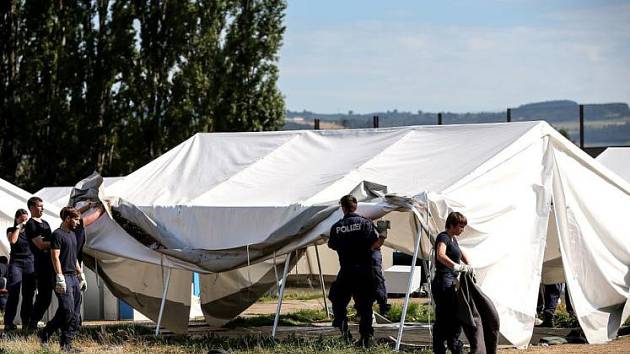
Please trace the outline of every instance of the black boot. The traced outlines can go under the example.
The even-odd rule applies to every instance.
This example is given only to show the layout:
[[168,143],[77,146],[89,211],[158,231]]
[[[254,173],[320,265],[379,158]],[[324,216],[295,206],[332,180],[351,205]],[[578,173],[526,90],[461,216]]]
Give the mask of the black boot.
[[372,337],[373,336],[364,336],[362,335],[361,337],[355,344],[356,347],[360,347],[366,349],[372,347],[374,344]]
[[348,343],[352,343],[353,338],[351,332],[350,332],[347,320],[341,323],[339,327],[341,332],[341,335],[344,341],[345,341]]
[[543,322],[539,325],[536,327],[553,328],[554,328],[554,322],[555,316],[552,314],[548,313],[544,313],[543,316]]

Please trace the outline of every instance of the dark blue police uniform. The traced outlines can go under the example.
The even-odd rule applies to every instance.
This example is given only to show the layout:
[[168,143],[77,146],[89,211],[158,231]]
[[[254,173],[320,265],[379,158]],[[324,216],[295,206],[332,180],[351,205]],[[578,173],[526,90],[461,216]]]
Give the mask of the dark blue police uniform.
[[54,316],[46,325],[39,335],[41,340],[45,342],[58,330],[61,329],[60,342],[62,350],[70,349],[72,340],[78,330],[80,323],[80,313],[81,299],[80,282],[77,275],[77,242],[75,232],[71,231],[66,231],[60,228],[53,232],[51,240],[51,249],[55,249],[60,251],[59,259],[61,264],[61,268],[66,284],[66,291],[62,294],[55,292],[58,300],[59,306]]
[[[16,315],[21,291],[22,295],[22,302],[20,310],[20,316],[24,327],[29,323],[33,306],[33,299],[35,291],[34,257],[29,246],[29,242],[25,234],[24,227],[20,232],[18,237],[15,243],[10,245],[10,258],[7,277],[7,289],[9,293],[7,300],[4,318],[5,328],[11,329],[16,327],[13,322]],[[7,229],[7,233],[16,231],[14,226]]]
[[45,221],[39,222],[31,218],[27,222],[25,226],[25,234],[29,242],[30,249],[34,256],[34,264],[37,287],[37,293],[30,320],[28,327],[36,330],[38,321],[39,322],[50,305],[54,288],[54,273],[49,250],[41,250],[35,246],[32,240],[40,235],[44,241],[49,241],[52,233],[49,224]]
[[359,331],[362,337],[366,338],[373,335],[372,320],[372,305],[374,301],[374,284],[372,268],[372,252],[371,247],[379,237],[371,221],[354,213],[347,213],[344,217],[332,226],[328,246],[339,254],[340,270],[330,289],[329,298],[332,303],[334,318],[333,325],[343,330],[347,322],[347,306],[352,296],[360,318]]
[[441,263],[437,258],[437,245],[443,242],[446,246],[446,254],[454,263],[459,263],[461,259],[461,251],[455,237],[450,237],[446,232],[442,232],[437,237],[435,245],[436,263],[435,277],[432,282],[432,290],[435,303],[436,318],[433,327],[433,351],[439,354],[446,353],[445,340],[450,351],[455,354],[463,352],[463,343],[459,339],[462,329],[461,325],[456,317],[456,309],[457,305],[455,287],[457,280],[457,272]]

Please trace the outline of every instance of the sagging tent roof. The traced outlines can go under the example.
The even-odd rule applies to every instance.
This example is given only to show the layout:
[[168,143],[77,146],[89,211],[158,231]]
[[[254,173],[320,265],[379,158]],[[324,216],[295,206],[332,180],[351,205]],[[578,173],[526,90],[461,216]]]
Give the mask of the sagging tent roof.
[[[69,186],[58,186],[56,187],[45,187],[37,191],[34,195],[38,196],[49,203],[51,203],[59,208],[62,208],[67,205],[69,198],[70,194],[72,191],[73,187]],[[110,185],[119,181],[125,177],[103,177],[103,187],[106,188]]]
[[[14,215],[17,209],[27,209],[27,201],[32,195],[26,191],[0,178],[0,230],[5,231],[7,227],[13,226]],[[52,227],[59,224],[58,209],[54,206],[45,205],[44,218],[50,223]],[[7,237],[0,237],[0,255],[9,256],[10,249]]]
[[[380,129],[207,134],[197,134],[106,190],[105,195],[122,199],[114,203],[114,209],[152,235],[156,243],[146,246],[136,240],[115,222],[97,222],[88,227],[88,252],[105,261],[99,268],[111,287],[123,289],[117,293],[153,305],[143,308],[143,314],[155,319],[163,282],[164,267],[171,267],[181,273],[174,281],[190,281],[190,271],[202,271],[202,308],[209,323],[220,325],[238,314],[275,283],[273,273],[282,265],[269,259],[324,240],[332,223],[341,216],[336,204],[341,195],[353,192],[362,197],[359,212],[373,219],[385,216],[393,225],[387,246],[412,253],[418,222],[423,224],[434,238],[450,210],[463,211],[470,223],[460,241],[478,270],[481,289],[493,300],[501,318],[501,333],[515,345],[527,345],[532,334],[540,275],[567,282],[578,318],[590,342],[602,342],[614,337],[619,325],[628,314],[630,246],[624,221],[630,206],[630,185],[603,168],[544,122],[514,123],[408,127]],[[168,293],[167,308],[175,307],[165,325],[182,330],[187,295]],[[430,257],[431,243],[426,233],[422,243],[422,256]],[[91,186],[90,180],[78,184],[79,189]],[[128,269],[141,269],[130,276]],[[119,266],[112,270],[113,258]]]
[[630,183],[630,147],[609,147],[596,158],[597,162],[598,161],[609,169],[623,178]]

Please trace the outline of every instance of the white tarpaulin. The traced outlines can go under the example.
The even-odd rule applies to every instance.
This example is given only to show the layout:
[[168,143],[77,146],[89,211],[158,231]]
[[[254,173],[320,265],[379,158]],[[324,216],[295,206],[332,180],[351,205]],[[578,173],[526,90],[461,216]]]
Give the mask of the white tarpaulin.
[[[59,208],[62,208],[67,205],[71,191],[72,191],[73,187],[69,186],[62,186],[58,187],[45,187],[37,191],[34,195],[38,196],[47,202],[52,204]],[[110,185],[124,179],[124,177],[103,177],[103,187],[106,188]]]
[[[285,255],[313,243],[324,243],[331,225],[341,216],[336,200],[351,192],[360,198],[359,213],[374,219],[385,216],[393,225],[386,245],[412,254],[418,222],[424,224],[433,238],[442,228],[449,211],[460,210],[470,219],[460,243],[469,253],[483,291],[493,300],[501,319],[501,333],[517,347],[529,343],[536,314],[537,291],[542,278],[560,268],[559,277],[566,279],[578,318],[589,342],[598,343],[611,339],[628,313],[623,313],[629,294],[630,239],[624,221],[630,211],[630,185],[598,164],[544,122],[523,122],[519,123],[407,127],[383,129],[197,134],[105,190],[105,195],[113,200],[111,218],[88,227],[88,253],[98,258],[101,253],[122,262],[152,264],[140,277],[134,272],[103,270],[110,286],[124,288],[128,297],[159,299],[164,267],[181,270],[184,276],[191,271],[207,274],[202,277],[202,307],[209,323],[220,325],[244,310],[256,296],[275,284],[272,257],[276,254],[276,272]],[[172,327],[177,315],[188,317],[177,306],[187,307],[185,294],[168,294],[165,315],[171,314]],[[430,256],[431,238],[424,238],[420,255]],[[155,318],[156,305],[145,308],[144,315]],[[89,179],[77,187],[89,188]],[[559,267],[545,267],[555,260]]]
[[610,147],[605,150],[598,156],[597,156],[596,160],[615,173],[626,180],[626,181],[630,182],[630,147]]

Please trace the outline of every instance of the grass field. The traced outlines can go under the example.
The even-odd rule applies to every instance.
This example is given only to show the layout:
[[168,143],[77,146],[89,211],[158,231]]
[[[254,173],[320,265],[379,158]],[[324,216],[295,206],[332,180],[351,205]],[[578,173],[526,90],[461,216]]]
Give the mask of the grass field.
[[[154,327],[150,324],[132,324],[82,327],[75,341],[77,347],[87,353],[212,353],[212,350],[223,350],[230,353],[307,353],[311,354],[328,353],[391,353],[393,343],[386,341],[377,342],[376,346],[366,351],[356,348],[351,344],[343,342],[336,336],[304,336],[297,327],[295,331],[276,340],[270,337],[267,330],[263,330],[261,334],[253,334],[258,330],[252,327],[271,326],[273,322],[273,314],[238,317],[226,326],[231,329],[231,335],[226,332],[192,332],[187,335],[166,335],[157,337],[153,335]],[[34,334],[17,331],[0,339],[0,353],[59,353],[58,338],[54,336],[50,345],[42,347]],[[539,353],[569,353],[576,352],[585,353],[596,351],[601,353],[612,352],[630,352],[630,339],[626,338],[604,345],[597,346],[583,345],[568,345],[543,348],[536,346],[524,351],[512,351],[505,348],[499,352],[518,353],[534,352]],[[285,314],[280,317],[280,326],[306,326],[329,321],[323,309],[304,309]],[[421,303],[410,303],[407,314],[407,322],[433,322],[434,317],[431,306]],[[286,292],[292,299],[307,302],[317,298],[316,291],[294,289]],[[575,319],[568,316],[562,303],[558,309],[558,324],[562,326],[575,327]],[[402,310],[401,302],[395,302],[386,317],[393,321],[398,321]],[[430,349],[406,348],[408,352],[421,353],[431,353]],[[356,321],[356,312],[350,307],[349,315],[352,321]],[[272,297],[261,301],[276,301]]]

